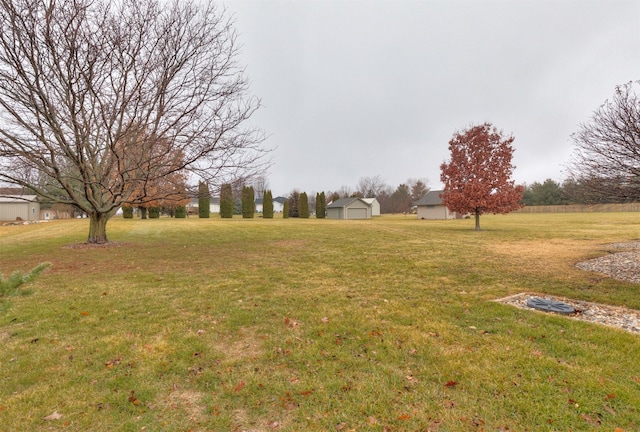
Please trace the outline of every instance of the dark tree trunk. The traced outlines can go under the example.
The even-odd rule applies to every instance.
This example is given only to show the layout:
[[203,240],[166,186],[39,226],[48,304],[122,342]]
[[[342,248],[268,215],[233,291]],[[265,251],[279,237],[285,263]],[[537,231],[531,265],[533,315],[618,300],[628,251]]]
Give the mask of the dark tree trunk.
[[108,241],[106,233],[106,226],[108,219],[108,215],[105,213],[94,212],[90,214],[90,224],[89,235],[87,243],[94,244],[98,244],[107,243]]
[[477,231],[481,230],[480,227],[480,210],[481,209],[477,208],[475,210],[475,230]]
[[145,207],[138,207],[139,210],[141,215],[141,219],[147,219],[147,208]]

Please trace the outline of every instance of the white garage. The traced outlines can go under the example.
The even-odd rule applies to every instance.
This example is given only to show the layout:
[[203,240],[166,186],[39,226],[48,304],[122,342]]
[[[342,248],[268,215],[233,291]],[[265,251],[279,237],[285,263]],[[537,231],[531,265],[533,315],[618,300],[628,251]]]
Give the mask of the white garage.
[[337,200],[326,206],[326,215],[328,219],[358,220],[367,219],[371,219],[372,215],[372,209],[371,205],[362,199],[353,197],[355,198],[345,198]]

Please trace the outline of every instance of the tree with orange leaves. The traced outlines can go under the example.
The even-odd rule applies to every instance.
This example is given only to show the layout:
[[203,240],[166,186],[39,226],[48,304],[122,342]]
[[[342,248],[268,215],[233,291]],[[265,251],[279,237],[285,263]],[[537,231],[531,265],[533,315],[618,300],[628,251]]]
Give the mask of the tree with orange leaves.
[[464,131],[455,133],[449,144],[451,155],[450,161],[441,164],[441,180],[445,186],[441,198],[443,204],[451,211],[463,214],[473,213],[475,217],[475,229],[480,231],[480,215],[485,213],[506,214],[523,206],[519,204],[523,193],[523,186],[516,186],[511,178],[514,167],[511,163],[514,150],[512,144],[515,138],[511,136],[506,137],[490,123],[470,127]]
[[185,205],[189,202],[187,181],[188,176],[183,167],[183,152],[172,147],[167,139],[160,138],[150,139],[142,129],[123,137],[114,147],[114,155],[118,162],[118,169],[113,171],[116,178],[111,181],[115,184],[122,182],[121,188],[129,195],[126,204],[141,209],[142,219],[146,219],[147,210],[153,208],[171,210],[180,205]]

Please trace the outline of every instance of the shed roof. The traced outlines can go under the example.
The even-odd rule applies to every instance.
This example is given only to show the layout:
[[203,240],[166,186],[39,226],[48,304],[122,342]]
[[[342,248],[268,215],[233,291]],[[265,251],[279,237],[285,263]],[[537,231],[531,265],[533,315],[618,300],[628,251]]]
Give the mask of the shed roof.
[[342,208],[347,206],[357,200],[361,201],[370,206],[371,204],[368,203],[364,200],[360,198],[356,197],[350,197],[348,198],[342,198],[335,201],[334,201],[328,205],[327,204],[327,208]]
[[6,196],[0,196],[0,203],[19,203],[32,202],[37,201],[37,195],[14,195],[10,196],[8,195]]
[[436,191],[431,191],[429,192],[415,204],[418,206],[425,205],[442,205],[442,201],[440,197],[440,196],[443,192],[442,190],[438,190]]
[[24,195],[29,193],[30,191],[25,188],[21,187],[0,187],[0,195],[5,196]]

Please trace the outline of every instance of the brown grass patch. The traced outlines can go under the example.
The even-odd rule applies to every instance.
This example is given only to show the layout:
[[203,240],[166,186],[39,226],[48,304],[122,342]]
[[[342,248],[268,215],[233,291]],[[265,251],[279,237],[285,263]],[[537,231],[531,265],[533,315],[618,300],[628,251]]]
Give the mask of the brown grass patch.
[[241,360],[256,359],[260,357],[265,353],[263,343],[266,336],[259,335],[256,331],[250,328],[245,328],[233,334],[232,337],[218,339],[215,345],[216,351],[223,353],[228,361],[236,361]]
[[271,244],[275,247],[280,247],[287,248],[285,247],[294,248],[299,248],[304,246],[307,244],[307,240],[277,240],[279,241],[275,241]]
[[574,270],[575,263],[592,257],[598,245],[591,242],[568,240],[555,241],[543,240],[519,241],[495,243],[485,245],[491,252],[500,255],[500,259],[511,266],[516,267],[525,273],[535,273],[558,274]]
[[202,401],[203,397],[202,393],[194,390],[174,388],[169,393],[159,404],[160,407],[165,410],[179,410],[183,412],[188,416],[189,422],[197,424],[205,420],[206,409]]
[[251,420],[251,416],[245,408],[233,410],[233,418],[235,423],[244,427],[240,430],[245,430],[253,432],[267,432],[281,429],[288,423],[288,419],[292,415],[288,415],[285,410],[277,415],[278,419],[268,419],[264,418],[255,420]]

